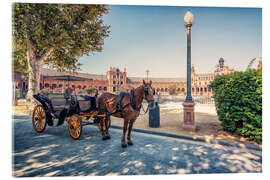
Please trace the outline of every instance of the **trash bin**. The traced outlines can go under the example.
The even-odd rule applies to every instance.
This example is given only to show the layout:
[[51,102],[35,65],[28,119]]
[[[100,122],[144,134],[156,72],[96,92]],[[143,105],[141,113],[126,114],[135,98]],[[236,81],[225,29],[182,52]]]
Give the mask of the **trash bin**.
[[159,110],[158,102],[155,102],[155,108],[153,109],[149,109],[149,126],[155,128],[156,128],[160,126],[160,108]]

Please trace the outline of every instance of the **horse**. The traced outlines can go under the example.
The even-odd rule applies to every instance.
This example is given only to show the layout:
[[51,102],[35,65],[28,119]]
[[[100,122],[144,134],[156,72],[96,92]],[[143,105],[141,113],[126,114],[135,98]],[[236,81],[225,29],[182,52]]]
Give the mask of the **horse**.
[[[133,124],[139,115],[143,100],[145,99],[148,103],[148,108],[152,109],[155,108],[154,97],[155,92],[152,88],[152,81],[146,83],[143,79],[143,84],[135,89],[133,89],[128,93],[124,93],[117,95],[110,93],[106,92],[101,95],[100,96],[97,101],[97,105],[99,110],[103,110],[101,112],[106,114],[105,118],[100,121],[100,128],[102,135],[102,140],[110,139],[109,129],[110,115],[115,117],[124,119],[123,129],[121,141],[121,145],[123,148],[127,147],[125,140],[126,132],[128,127],[127,141],[128,139],[128,145],[133,145],[131,138],[131,133]],[[121,102],[119,99],[121,95]]]

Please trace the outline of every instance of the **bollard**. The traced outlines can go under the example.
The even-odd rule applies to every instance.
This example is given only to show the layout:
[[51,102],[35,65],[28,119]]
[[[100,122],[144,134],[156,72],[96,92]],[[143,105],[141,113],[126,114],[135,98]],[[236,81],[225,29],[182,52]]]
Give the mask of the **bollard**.
[[159,110],[158,102],[155,102],[155,108],[151,110],[150,108],[149,111],[149,127],[151,127],[156,128],[160,126],[160,108]]

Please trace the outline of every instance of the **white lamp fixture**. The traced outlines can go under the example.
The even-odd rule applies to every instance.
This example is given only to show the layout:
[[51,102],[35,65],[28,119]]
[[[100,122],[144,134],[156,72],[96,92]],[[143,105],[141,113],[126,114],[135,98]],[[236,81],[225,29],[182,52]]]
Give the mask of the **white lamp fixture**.
[[186,24],[192,24],[194,17],[194,16],[190,10],[188,10],[185,15],[184,18],[184,22],[185,20]]

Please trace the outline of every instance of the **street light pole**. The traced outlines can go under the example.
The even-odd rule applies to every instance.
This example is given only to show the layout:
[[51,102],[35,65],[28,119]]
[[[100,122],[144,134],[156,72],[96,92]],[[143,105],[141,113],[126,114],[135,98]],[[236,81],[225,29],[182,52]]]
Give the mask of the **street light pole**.
[[192,22],[194,17],[190,10],[188,10],[184,16],[185,26],[187,30],[187,93],[186,98],[183,104],[184,118],[183,128],[186,130],[195,131],[196,129],[194,113],[194,108],[195,104],[192,99],[191,90],[191,30]]
[[186,97],[185,102],[193,102],[191,92],[191,28],[192,24],[193,16],[190,10],[188,10],[185,16],[185,17],[190,16],[192,16],[192,20],[187,20],[186,18],[186,22],[185,26],[187,30],[187,93]]
[[147,76],[147,84],[148,82],[148,78],[149,70],[148,69],[146,70]]

